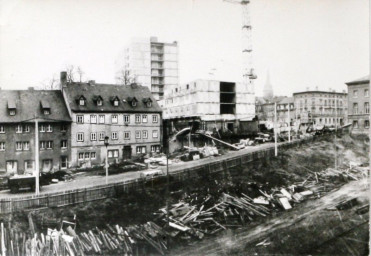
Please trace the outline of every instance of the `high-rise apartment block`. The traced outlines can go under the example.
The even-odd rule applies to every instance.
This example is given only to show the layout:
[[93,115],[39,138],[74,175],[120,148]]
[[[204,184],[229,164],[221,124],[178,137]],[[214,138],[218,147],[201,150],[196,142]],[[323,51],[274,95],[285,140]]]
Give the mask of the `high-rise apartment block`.
[[130,77],[135,80],[135,82],[150,89],[153,95],[156,100],[162,100],[164,97],[165,88],[175,88],[178,84],[178,43],[175,41],[171,43],[158,42],[157,37],[152,37],[148,38],[134,38],[125,50],[124,57],[124,69],[129,71]]

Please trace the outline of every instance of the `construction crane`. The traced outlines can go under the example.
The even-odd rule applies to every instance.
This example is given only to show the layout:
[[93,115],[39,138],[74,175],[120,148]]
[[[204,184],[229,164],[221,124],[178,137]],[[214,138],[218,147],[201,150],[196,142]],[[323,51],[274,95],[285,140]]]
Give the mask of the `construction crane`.
[[251,94],[254,94],[254,81],[257,77],[254,71],[253,65],[252,48],[252,29],[250,15],[250,0],[223,0],[226,2],[241,5],[242,13],[242,45],[243,67],[243,83],[247,86],[248,90]]

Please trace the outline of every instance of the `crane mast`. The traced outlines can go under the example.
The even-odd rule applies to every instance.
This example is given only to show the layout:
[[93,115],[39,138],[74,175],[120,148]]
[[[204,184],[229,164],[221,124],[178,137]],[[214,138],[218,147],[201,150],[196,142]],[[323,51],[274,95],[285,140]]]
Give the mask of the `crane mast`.
[[242,15],[242,46],[243,68],[242,72],[243,76],[243,82],[246,86],[249,93],[254,94],[254,81],[257,77],[254,71],[253,65],[252,44],[252,29],[250,15],[250,0],[223,0],[227,2],[241,5]]

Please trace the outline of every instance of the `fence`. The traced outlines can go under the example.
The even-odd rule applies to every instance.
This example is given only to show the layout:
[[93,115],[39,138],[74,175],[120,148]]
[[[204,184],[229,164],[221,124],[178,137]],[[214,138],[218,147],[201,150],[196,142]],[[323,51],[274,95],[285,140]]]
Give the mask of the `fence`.
[[[145,180],[141,179],[137,179],[127,181],[81,189],[72,190],[55,193],[36,195],[19,198],[4,199],[0,200],[0,214],[4,214],[24,210],[47,207],[60,207],[82,203],[113,197],[119,193],[127,193],[144,189]],[[264,157],[274,156],[274,147],[247,153],[243,155],[199,165],[184,169],[170,172],[170,175],[174,181],[178,181],[188,179],[192,177],[197,177],[200,172],[207,174],[219,172],[245,164]],[[303,144],[314,139],[310,138],[291,142],[290,143],[286,142],[279,145],[279,149],[285,149]],[[159,177],[157,177],[152,180],[159,179]]]

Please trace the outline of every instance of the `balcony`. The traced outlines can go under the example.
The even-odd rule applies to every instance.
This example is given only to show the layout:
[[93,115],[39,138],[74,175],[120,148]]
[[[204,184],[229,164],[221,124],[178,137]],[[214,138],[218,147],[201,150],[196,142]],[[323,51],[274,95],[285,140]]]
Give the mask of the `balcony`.
[[151,47],[151,53],[159,54],[163,54],[164,53],[163,48],[159,47]]
[[151,74],[152,77],[163,77],[163,75],[164,77],[163,72],[156,71],[152,71]]
[[159,64],[155,65],[157,64],[152,64],[151,67],[151,69],[163,69],[163,65],[157,65]]

